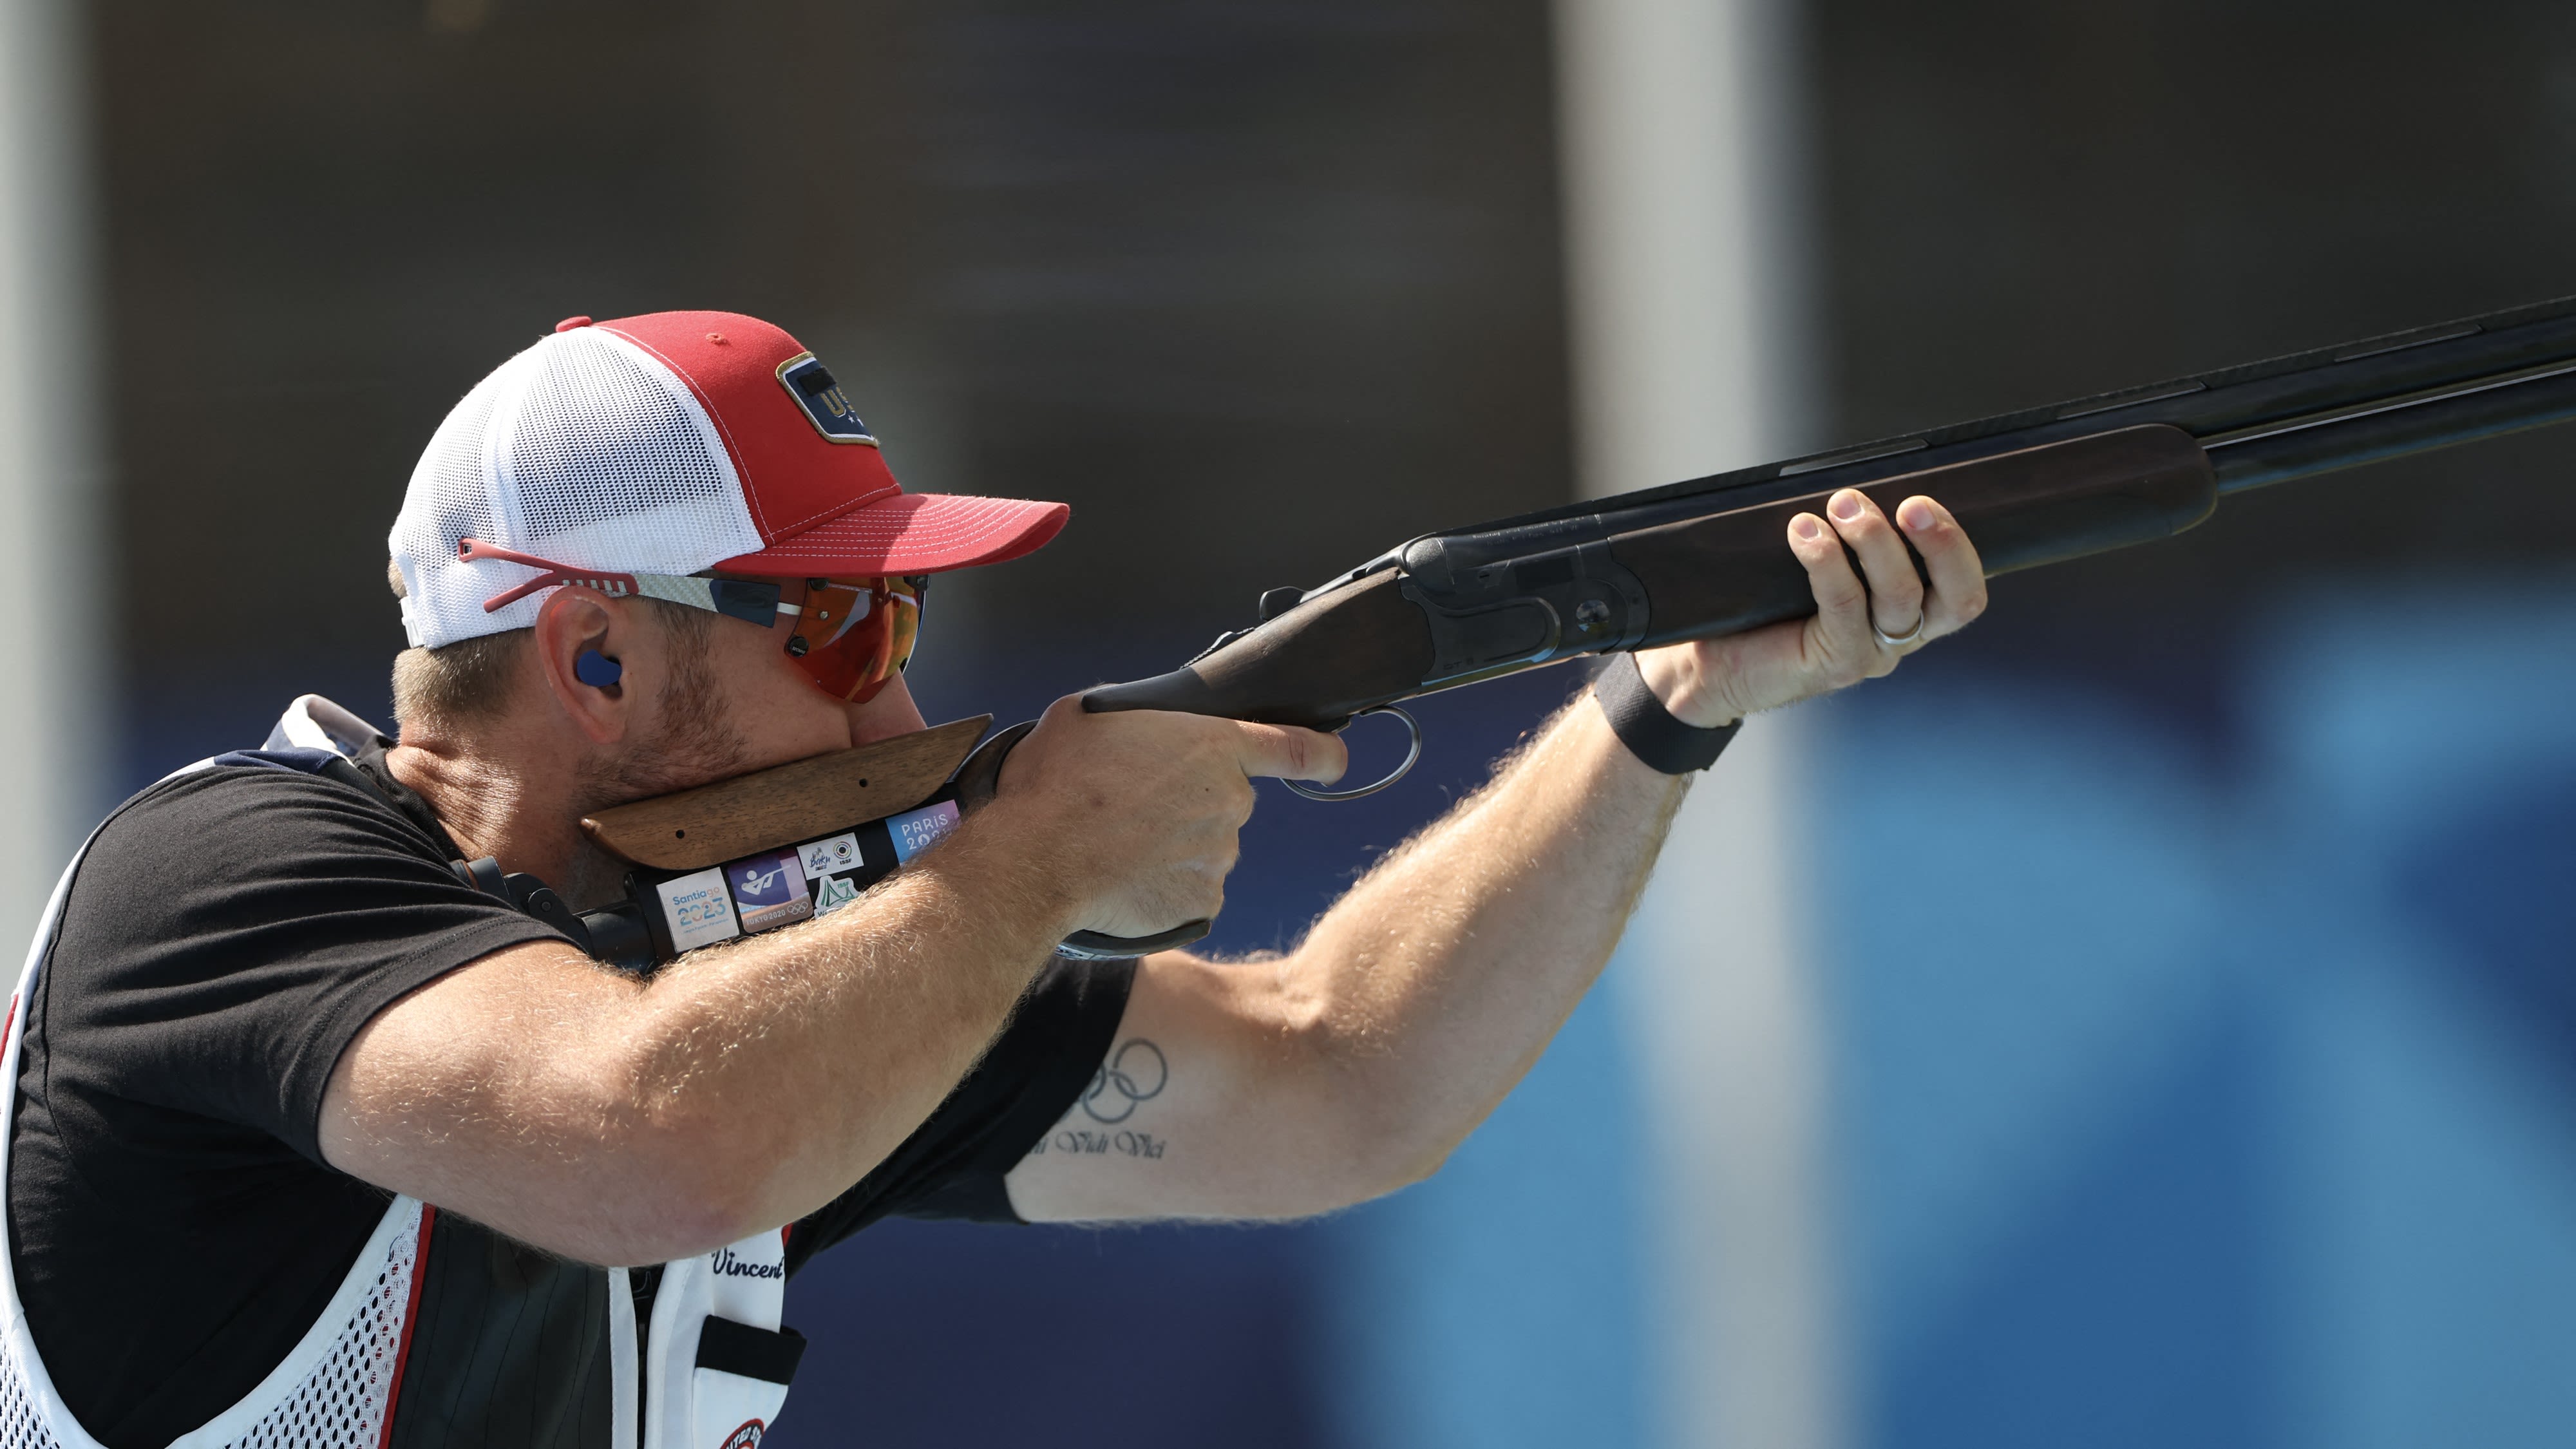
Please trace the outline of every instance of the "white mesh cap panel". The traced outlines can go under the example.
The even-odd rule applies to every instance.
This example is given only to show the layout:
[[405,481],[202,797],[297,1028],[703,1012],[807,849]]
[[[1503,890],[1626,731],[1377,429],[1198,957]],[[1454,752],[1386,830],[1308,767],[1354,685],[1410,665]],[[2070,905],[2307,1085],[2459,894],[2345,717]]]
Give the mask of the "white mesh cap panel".
[[[419,1262],[419,1205],[404,1198],[390,1211],[409,1214],[410,1222],[371,1263],[363,1262],[354,1270],[372,1278],[355,1311],[346,1318],[314,1364],[263,1411],[245,1401],[209,1425],[178,1440],[173,1449],[379,1449],[389,1409],[413,1278]],[[0,1337],[0,1449],[65,1449],[96,1444],[76,1425],[55,1426],[37,1403],[4,1335]],[[243,1431],[224,1433],[245,1411],[259,1414]]]
[[443,424],[416,471],[391,543],[414,599],[405,614],[415,643],[435,645],[532,624],[542,599],[532,596],[487,616],[481,601],[531,576],[521,565],[456,562],[457,541],[467,535],[581,568],[685,575],[764,546],[722,439],[688,387],[648,354],[612,334],[583,327],[544,338],[477,386]]
[[692,392],[653,358],[616,335],[585,327],[550,338],[500,441],[502,475],[513,482],[515,546],[574,565],[683,575],[762,547],[728,451]]
[[389,540],[390,553],[405,580],[404,618],[414,644],[435,644],[466,636],[443,627],[443,619],[452,615],[457,595],[472,587],[451,566],[461,537],[487,537],[486,530],[497,531],[486,459],[486,431],[494,403],[521,359],[516,357],[478,383],[444,419],[415,468]]

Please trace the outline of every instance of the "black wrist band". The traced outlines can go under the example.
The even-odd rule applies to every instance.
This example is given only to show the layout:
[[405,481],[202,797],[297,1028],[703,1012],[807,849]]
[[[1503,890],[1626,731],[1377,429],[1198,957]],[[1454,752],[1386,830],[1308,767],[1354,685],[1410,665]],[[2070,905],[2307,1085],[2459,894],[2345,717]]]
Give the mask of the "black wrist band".
[[1702,771],[1714,763],[1741,727],[1740,720],[1715,728],[1695,728],[1674,717],[1644,682],[1633,653],[1622,653],[1610,661],[1595,677],[1591,688],[1615,734],[1633,755],[1653,769],[1671,776]]

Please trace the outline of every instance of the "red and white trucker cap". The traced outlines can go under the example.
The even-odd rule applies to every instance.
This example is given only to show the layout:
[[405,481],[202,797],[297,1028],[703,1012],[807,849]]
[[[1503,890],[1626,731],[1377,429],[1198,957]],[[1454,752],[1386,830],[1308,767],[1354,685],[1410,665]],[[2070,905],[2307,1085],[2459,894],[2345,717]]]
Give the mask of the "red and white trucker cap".
[[479,382],[443,421],[416,467],[388,543],[407,590],[401,608],[411,644],[426,647],[533,625],[543,592],[486,613],[483,602],[538,574],[521,563],[459,560],[460,541],[469,537],[585,570],[684,575],[711,569],[755,577],[856,577],[933,573],[1004,561],[1033,551],[1060,531],[1070,511],[1063,503],[903,493],[863,421],[825,367],[784,330],[741,313],[665,312],[597,323],[573,317]]

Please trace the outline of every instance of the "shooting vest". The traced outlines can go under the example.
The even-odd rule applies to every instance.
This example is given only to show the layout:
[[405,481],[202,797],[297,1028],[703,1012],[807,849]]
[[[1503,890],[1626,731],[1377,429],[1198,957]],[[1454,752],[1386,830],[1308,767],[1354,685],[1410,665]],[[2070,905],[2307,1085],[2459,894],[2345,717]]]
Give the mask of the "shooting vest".
[[[174,1449],[387,1449],[458,1441],[491,1442],[494,1425],[567,1449],[755,1449],[782,1404],[803,1339],[782,1327],[785,1231],[766,1232],[706,1255],[634,1272],[569,1263],[518,1245],[408,1196],[396,1196],[324,1311],[290,1352],[246,1397],[175,1442]],[[100,1449],[56,1395],[17,1293],[13,1258],[0,1255],[0,1449]],[[226,754],[187,768],[285,768],[346,778],[330,767],[369,745],[380,732],[329,701],[310,695],[298,699],[260,751]],[[0,1202],[5,1200],[23,1030],[23,1010],[44,967],[84,845],[53,891],[8,1007],[0,1060]],[[649,1319],[639,1322],[637,1298],[649,1291]]]

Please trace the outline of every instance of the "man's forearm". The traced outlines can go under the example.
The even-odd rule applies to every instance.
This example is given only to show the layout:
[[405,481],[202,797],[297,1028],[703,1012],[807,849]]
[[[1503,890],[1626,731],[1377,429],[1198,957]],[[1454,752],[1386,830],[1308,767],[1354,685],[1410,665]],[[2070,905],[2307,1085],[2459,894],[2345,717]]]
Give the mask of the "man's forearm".
[[[1561,714],[1482,791],[1376,868],[1285,958],[1227,966],[1172,952],[1143,963],[1118,1048],[1153,1064],[1151,1103],[1134,1107],[1137,1173],[1074,1151],[1034,1154],[1011,1175],[1013,1202],[1031,1218],[1285,1217],[1332,1209],[1416,1180],[1437,1164],[1519,1080],[1607,961],[1687,786],[1630,756],[1588,695]],[[1848,488],[1788,522],[1785,543],[1808,571],[1816,616],[1737,635],[1639,651],[1636,665],[1660,706],[1686,727],[1705,729],[1887,673],[1908,653],[1965,625],[1987,602],[1979,559],[1954,519],[1931,498],[1907,498],[1892,519],[1867,497]]]
[[1494,1107],[1529,1068],[1605,964],[1645,883],[1688,781],[1649,770],[1622,746],[1587,691],[1562,711],[1480,791],[1382,862],[1324,917],[1282,967],[1284,982],[1319,1001],[1318,1042],[1353,1141],[1372,1143],[1371,1167],[1401,1183],[1429,1171]]
[[642,987],[551,943],[516,947],[440,978],[377,1016],[344,1056],[325,1099],[323,1147],[332,1164],[378,1185],[435,1200],[533,1244],[596,1262],[644,1262],[690,1254],[805,1215],[849,1187],[907,1137],[976,1061],[1066,929],[1071,904],[1011,848],[1009,811],[997,807],[867,897],[815,922],[683,957]]
[[1069,927],[1071,904],[1010,848],[1011,823],[998,813],[971,826],[860,901],[806,925],[681,959],[646,994],[654,1049],[638,1057],[640,1102],[671,1101],[675,1113],[706,1116],[753,1179],[765,1181],[764,1204],[747,1212],[756,1222],[787,1221],[829,1201],[900,1145],[974,1064]]
[[594,965],[561,942],[517,947],[458,970],[393,1004],[361,1031],[334,1072],[324,1105],[323,1152],[333,1165],[378,1185],[434,1200],[535,1244],[598,1261],[649,1261],[694,1252],[800,1216],[847,1189],[903,1141],[971,1067],[1057,944],[1072,930],[1148,933],[1216,910],[1257,773],[1329,781],[1343,762],[1331,736],[1173,714],[1091,715],[1064,701],[1014,750],[996,799],[876,891],[822,919],[682,958],[645,986]]
[[[1099,716],[1063,700],[1013,753],[998,795],[940,845],[861,903],[865,907],[708,956],[703,967],[679,974],[662,1006],[673,1026],[646,1074],[729,1121],[780,1101],[817,1103],[729,1150],[768,1186],[756,1220],[780,1221],[825,1202],[896,1148],[967,1071],[1058,942],[1078,928],[1144,934],[1214,911],[1254,799],[1250,774],[1329,779],[1341,768],[1341,748],[1329,736],[1180,715]],[[762,1022],[758,1054],[707,1041],[699,1023],[748,1019]]]

